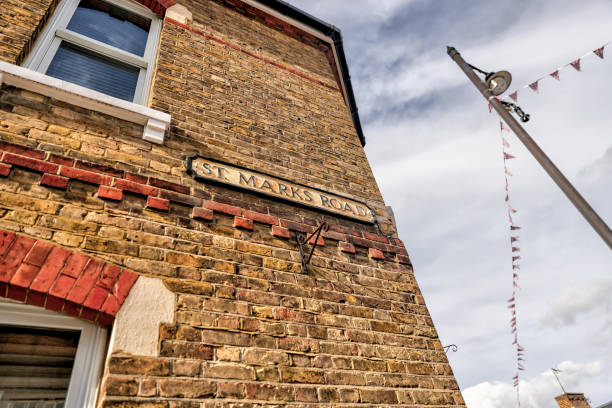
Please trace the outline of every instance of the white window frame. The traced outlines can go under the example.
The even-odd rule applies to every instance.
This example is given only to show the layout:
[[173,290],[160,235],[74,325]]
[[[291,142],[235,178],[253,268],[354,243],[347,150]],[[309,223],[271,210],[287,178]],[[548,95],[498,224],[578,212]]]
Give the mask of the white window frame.
[[72,317],[43,309],[39,307],[9,301],[4,299],[0,299],[0,324],[4,325],[21,326],[39,328],[79,330],[80,334],[77,350],[69,384],[68,391],[64,406],[69,407],[95,408],[107,344],[108,335],[106,328]]
[[63,40],[73,44],[108,58],[139,69],[137,84],[132,102],[139,104],[147,104],[162,25],[161,19],[147,7],[130,0],[100,0],[151,20],[150,28],[143,57],[128,52],[67,29],[67,25],[78,7],[80,0],[62,0],[48,23],[40,35],[24,64],[25,67],[42,73],[46,72]]

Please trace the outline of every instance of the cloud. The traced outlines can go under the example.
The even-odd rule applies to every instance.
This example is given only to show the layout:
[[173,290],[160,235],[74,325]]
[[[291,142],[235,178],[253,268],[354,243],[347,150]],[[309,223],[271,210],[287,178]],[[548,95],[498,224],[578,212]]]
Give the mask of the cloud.
[[551,303],[541,321],[542,326],[547,327],[559,328],[563,326],[573,325],[582,317],[599,309],[603,314],[607,310],[609,313],[612,302],[612,280],[607,281],[601,281],[578,287],[573,287],[568,289],[560,296]]
[[[463,390],[463,394],[466,404],[470,408],[516,408],[516,390],[510,382],[495,381],[481,383]],[[593,379],[605,375],[608,381],[612,380],[610,373],[604,374],[607,366],[605,360],[601,359],[587,363],[581,363],[570,361],[563,361],[555,367],[561,370],[559,377],[567,392],[583,392],[587,398],[591,398],[588,393],[589,386],[593,384]],[[549,408],[557,405],[553,398],[563,393],[551,370],[547,370],[532,378],[525,380],[521,380],[519,385],[521,404],[531,408]]]

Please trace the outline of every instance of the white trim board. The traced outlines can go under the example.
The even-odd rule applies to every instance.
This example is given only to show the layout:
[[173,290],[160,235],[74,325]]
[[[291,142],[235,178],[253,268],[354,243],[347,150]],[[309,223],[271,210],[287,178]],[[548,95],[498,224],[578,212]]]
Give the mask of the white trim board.
[[72,317],[43,309],[39,307],[18,303],[8,299],[0,298],[0,324],[6,325],[50,328],[76,330],[81,331],[65,404],[65,407],[75,407],[94,408],[100,383],[108,336],[106,328]]
[[169,127],[171,118],[169,114],[104,94],[79,85],[68,82],[25,68],[5,62],[0,61],[0,84],[6,84],[37,93],[65,102],[144,126],[142,139],[159,144],[163,143],[165,132]]

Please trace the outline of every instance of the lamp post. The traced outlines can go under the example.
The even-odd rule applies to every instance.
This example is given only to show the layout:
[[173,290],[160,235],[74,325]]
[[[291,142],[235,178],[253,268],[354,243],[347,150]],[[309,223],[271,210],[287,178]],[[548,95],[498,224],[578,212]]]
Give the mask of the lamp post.
[[[608,246],[612,250],[612,232],[608,226],[540,148],[509,111],[512,107],[519,116],[525,123],[530,118],[518,106],[497,100],[496,96],[502,93],[509,87],[511,79],[510,74],[504,71],[496,73],[487,73],[472,66],[465,61],[454,47],[447,47],[447,52],[450,58],[453,59],[470,80],[506,123],[567,197]],[[474,69],[486,75],[487,84],[483,83],[475,73]]]

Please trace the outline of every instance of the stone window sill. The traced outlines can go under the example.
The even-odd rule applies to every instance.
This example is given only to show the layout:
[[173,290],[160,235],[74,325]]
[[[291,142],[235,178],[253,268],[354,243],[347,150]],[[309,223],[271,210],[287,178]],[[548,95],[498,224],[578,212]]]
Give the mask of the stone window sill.
[[169,126],[171,118],[169,114],[117,98],[71,83],[51,77],[35,71],[5,62],[0,61],[0,85],[5,84],[37,93],[78,106],[144,126],[142,138],[150,142],[159,144],[163,143],[165,132]]

